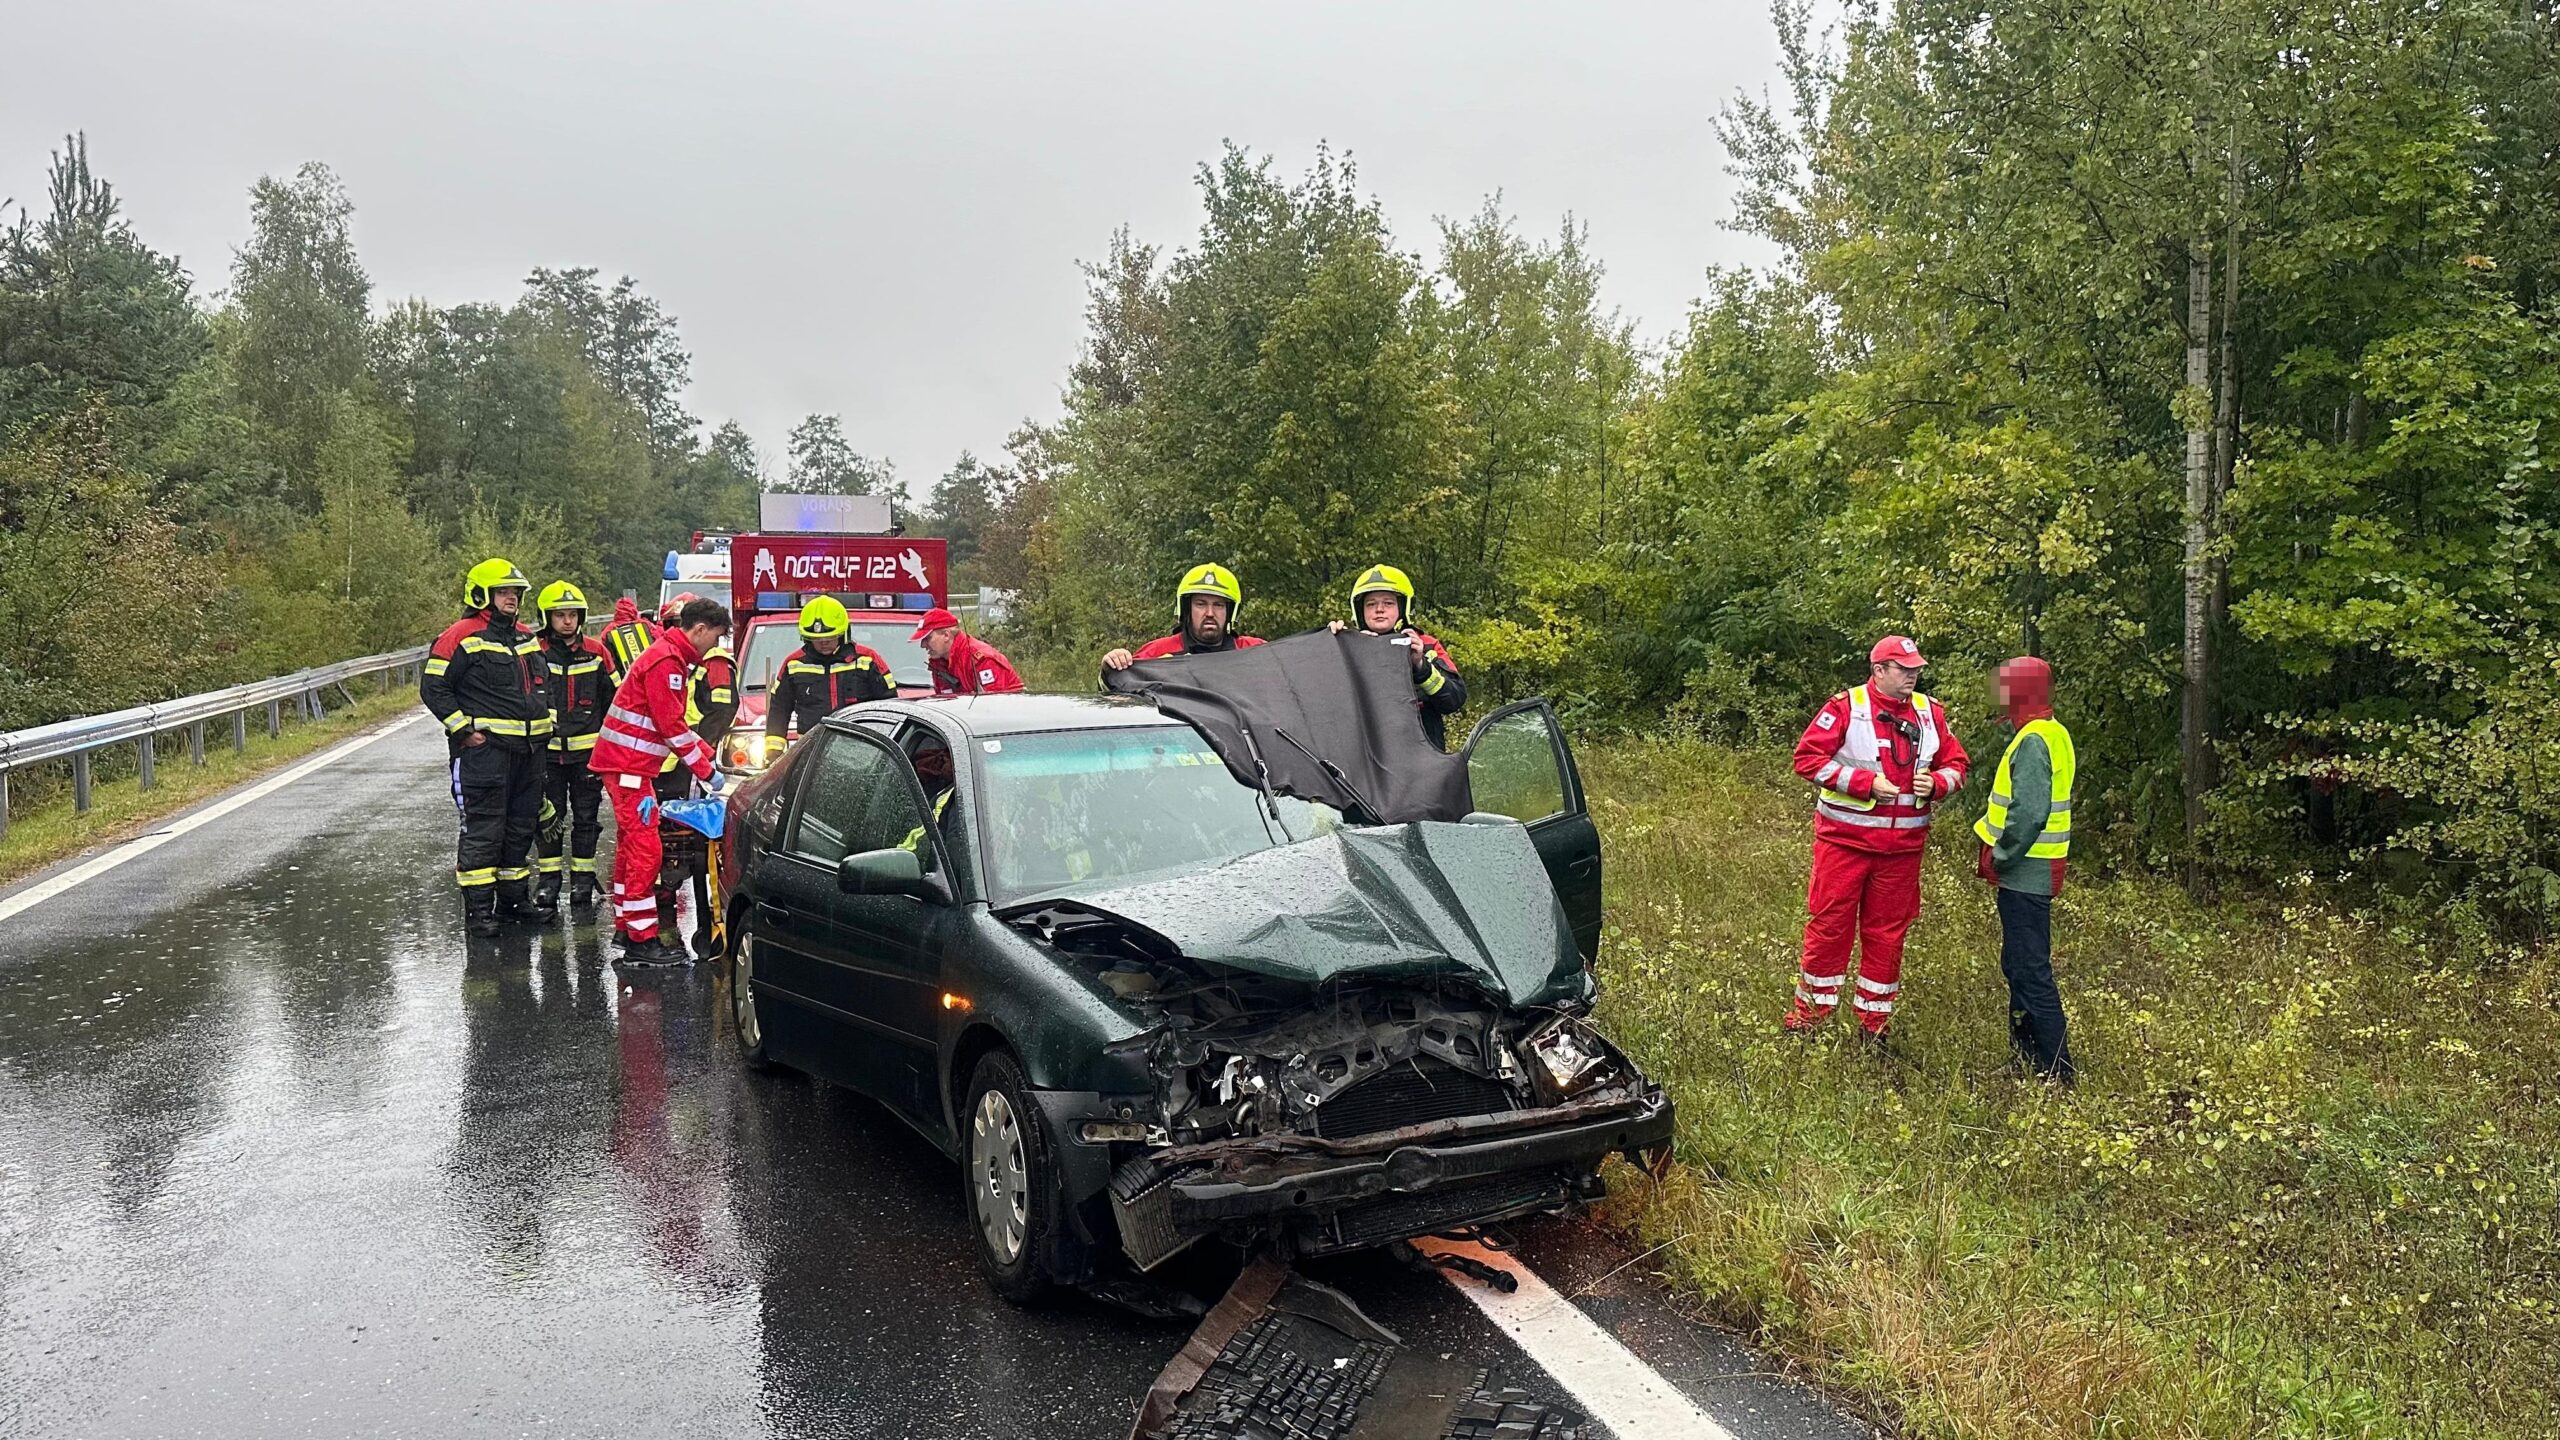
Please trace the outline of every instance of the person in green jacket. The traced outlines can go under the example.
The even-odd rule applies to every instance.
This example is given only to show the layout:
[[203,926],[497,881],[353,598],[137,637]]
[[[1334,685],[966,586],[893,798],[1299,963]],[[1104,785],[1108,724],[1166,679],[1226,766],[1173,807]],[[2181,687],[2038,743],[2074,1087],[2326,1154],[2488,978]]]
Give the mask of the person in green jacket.
[[1981,842],[1977,872],[1993,886],[2002,929],[2002,969],[2008,985],[2011,1042],[2020,1059],[2040,1075],[2068,1085],[2074,1074],[2065,1018],[2051,966],[2051,909],[2062,887],[2069,844],[2076,757],[2070,733],[2053,717],[2051,667],[2039,657],[2018,657],[1999,666],[1994,684],[2016,731],[1995,773],[1988,810],[1974,828]]

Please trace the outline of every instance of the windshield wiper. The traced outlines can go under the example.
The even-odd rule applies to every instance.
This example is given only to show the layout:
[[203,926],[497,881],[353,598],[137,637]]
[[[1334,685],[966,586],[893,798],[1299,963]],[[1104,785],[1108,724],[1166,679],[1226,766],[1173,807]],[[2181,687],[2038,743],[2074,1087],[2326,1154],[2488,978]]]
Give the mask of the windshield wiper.
[[1297,748],[1317,765],[1354,803],[1372,823],[1376,823],[1378,812],[1350,781],[1344,771],[1334,762],[1316,753],[1284,728],[1275,726],[1274,732]]
[[[1296,839],[1280,815],[1270,778],[1270,773],[1249,726],[1239,723],[1238,728],[1254,761],[1259,792],[1264,802],[1266,839],[1276,846],[1283,841],[1270,835],[1271,827],[1276,824],[1288,843],[1294,844]],[[1281,730],[1282,737],[1287,738],[1287,731]]]

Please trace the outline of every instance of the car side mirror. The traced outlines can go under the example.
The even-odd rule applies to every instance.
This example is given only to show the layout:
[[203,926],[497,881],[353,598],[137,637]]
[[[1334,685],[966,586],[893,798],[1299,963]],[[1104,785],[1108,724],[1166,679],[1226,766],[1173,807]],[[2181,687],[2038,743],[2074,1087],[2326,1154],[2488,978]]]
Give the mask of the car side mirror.
[[894,847],[847,855],[838,866],[838,885],[844,893],[858,895],[905,895],[921,898],[939,898],[940,889],[925,877],[918,854],[908,849]]

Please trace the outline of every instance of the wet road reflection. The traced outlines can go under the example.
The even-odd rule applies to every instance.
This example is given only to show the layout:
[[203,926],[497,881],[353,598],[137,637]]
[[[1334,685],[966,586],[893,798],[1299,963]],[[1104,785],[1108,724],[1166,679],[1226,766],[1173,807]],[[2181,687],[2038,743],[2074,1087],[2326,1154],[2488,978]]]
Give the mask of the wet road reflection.
[[375,746],[379,763],[319,774],[16,918],[0,949],[0,1433],[50,1436],[595,1434],[1122,1435],[1135,1397],[1186,1332],[1085,1305],[1027,1317],[995,1300],[972,1270],[951,1166],[880,1110],[799,1079],[746,1075],[728,1051],[715,977],[701,970],[617,973],[591,924],[519,931],[468,952],[458,938],[434,735],[421,729]]

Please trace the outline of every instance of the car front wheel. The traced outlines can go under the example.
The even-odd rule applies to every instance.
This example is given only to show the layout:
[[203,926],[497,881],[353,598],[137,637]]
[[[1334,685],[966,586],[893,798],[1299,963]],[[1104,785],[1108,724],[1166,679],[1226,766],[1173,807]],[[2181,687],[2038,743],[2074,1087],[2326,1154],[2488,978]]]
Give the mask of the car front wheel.
[[742,929],[728,947],[727,975],[732,1013],[742,1059],[749,1068],[759,1070],[771,1069],[774,1063],[767,1054],[759,1009],[752,986],[758,949],[752,934]]
[[1060,1211],[1056,1164],[1018,1062],[1008,1053],[995,1050],[977,1062],[963,1113],[963,1182],[971,1229],[981,1267],[1000,1296],[1017,1305],[1041,1299],[1053,1287],[1050,1264]]

